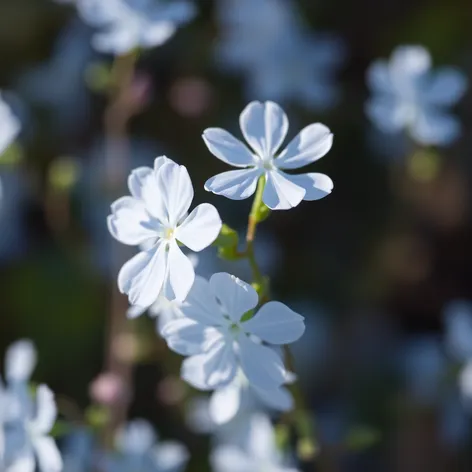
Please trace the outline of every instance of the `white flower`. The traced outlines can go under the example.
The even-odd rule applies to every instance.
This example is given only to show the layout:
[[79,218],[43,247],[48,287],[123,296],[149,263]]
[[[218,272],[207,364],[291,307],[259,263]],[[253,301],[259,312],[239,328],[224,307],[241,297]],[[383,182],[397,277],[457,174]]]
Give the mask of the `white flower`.
[[29,399],[25,404],[24,399],[13,395],[9,400],[15,407],[19,406],[21,410],[18,417],[9,418],[6,423],[6,456],[5,460],[6,466],[6,472],[34,472],[36,462],[41,472],[60,472],[63,466],[60,453],[54,441],[48,434],[51,430],[56,419],[57,411],[52,391],[46,385],[39,385],[36,394],[36,405]]
[[138,419],[130,422],[123,428],[118,431],[116,438],[116,445],[117,453],[106,455],[102,463],[105,472],[128,472],[132,471],[147,472],[177,472],[183,469],[188,460],[188,453],[184,446],[178,443],[171,441],[167,441],[158,443],[158,438],[151,425],[145,420]]
[[295,207],[303,200],[311,201],[321,199],[333,190],[333,182],[328,176],[318,173],[310,173],[295,175],[288,174],[282,171],[296,169],[312,163],[324,156],[332,146],[333,135],[327,127],[319,123],[312,124],[304,128],[276,158],[276,156],[287,134],[288,128],[288,119],[282,108],[270,101],[265,103],[251,102],[240,115],[240,127],[245,138],[252,150],[228,132],[220,128],[209,128],[204,131],[203,138],[211,153],[224,162],[240,169],[222,173],[210,178],[205,184],[205,189],[219,195],[223,195],[230,199],[239,200],[249,198],[255,191],[259,177],[265,175],[266,182],[263,195],[263,202],[272,210],[283,210]]
[[454,68],[448,67],[443,67],[433,72],[431,68],[431,58],[429,52],[421,46],[401,46],[394,51],[389,62],[382,60],[375,61],[369,68],[367,76],[368,84],[372,90],[374,96],[366,103],[366,112],[372,121],[383,131],[387,133],[393,133],[407,130],[412,138],[421,144],[444,145],[449,144],[457,138],[460,132],[460,124],[456,118],[449,114],[447,109],[457,103],[465,93],[467,86],[467,80],[464,74]]
[[204,390],[220,388],[232,383],[240,367],[252,387],[262,396],[271,394],[287,381],[288,375],[280,355],[262,342],[278,345],[291,343],[300,338],[304,330],[304,318],[279,302],[267,302],[251,319],[246,320],[244,315],[258,305],[258,293],[248,284],[226,273],[217,273],[212,276],[209,282],[197,276],[193,287],[181,308],[185,317],[168,323],[164,328],[162,333],[171,349],[189,358],[184,361],[181,372],[182,378],[195,387]]
[[149,48],[161,45],[167,41],[175,32],[179,25],[186,23],[192,19],[195,14],[195,6],[188,0],[173,0],[172,2],[147,0],[76,0],[77,9],[83,20],[93,26],[100,28],[101,32],[97,33],[93,40],[93,45],[98,51],[111,53],[119,55],[124,54],[138,47]]
[[1,93],[0,94],[0,154],[2,154],[12,143],[16,138],[20,131],[20,123],[18,119],[12,112],[10,108],[2,98]]
[[180,242],[193,251],[199,252],[213,243],[221,229],[222,223],[216,208],[209,204],[200,204],[188,215],[188,211],[194,196],[193,187],[187,169],[162,155],[155,160],[154,170],[145,166],[134,170],[129,177],[128,184],[131,196],[122,197],[111,205],[112,214],[108,218],[108,227],[110,232],[116,239],[124,244],[135,245],[152,242],[150,248],[139,253],[121,267],[118,277],[118,285],[121,292],[127,294],[131,304],[143,307],[149,307],[157,300],[160,293],[170,300],[184,300],[193,284],[195,274],[192,262],[187,258],[179,247]]
[[210,457],[214,472],[257,472],[261,471],[268,472],[295,472],[298,470],[287,464],[277,447],[274,429],[269,419],[263,415],[254,415],[250,422],[248,434],[245,439],[246,444],[245,447],[229,444],[216,446]]

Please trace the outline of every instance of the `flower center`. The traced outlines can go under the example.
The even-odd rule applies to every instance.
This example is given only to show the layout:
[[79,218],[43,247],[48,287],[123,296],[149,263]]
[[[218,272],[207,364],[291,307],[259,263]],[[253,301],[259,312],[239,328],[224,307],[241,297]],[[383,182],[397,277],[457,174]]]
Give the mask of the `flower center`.
[[232,323],[229,327],[229,332],[235,337],[237,337],[241,331],[241,328],[239,324],[237,323]]
[[172,228],[166,228],[164,232],[164,238],[168,240],[171,240],[174,236],[174,229]]

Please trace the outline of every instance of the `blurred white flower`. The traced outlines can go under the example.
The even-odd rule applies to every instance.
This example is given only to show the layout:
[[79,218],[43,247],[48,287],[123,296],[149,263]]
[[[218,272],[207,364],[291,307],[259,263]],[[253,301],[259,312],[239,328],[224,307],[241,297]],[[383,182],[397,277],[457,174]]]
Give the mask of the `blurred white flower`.
[[334,81],[334,74],[343,62],[345,56],[343,43],[333,36],[312,35],[300,20],[300,16],[294,7],[295,3],[290,0],[218,0],[217,9],[221,33],[217,49],[217,60],[224,68],[244,74],[246,79],[246,94],[248,99],[269,99],[281,102],[295,102],[307,108],[326,108],[334,105],[338,97],[338,91]]
[[431,57],[428,51],[420,46],[401,46],[394,51],[389,62],[382,60],[375,61],[367,71],[367,81],[373,95],[366,104],[366,112],[373,123],[385,133],[396,133],[406,130],[416,142],[426,145],[449,145],[460,135],[460,122],[447,110],[462,98],[467,88],[467,79],[463,73],[453,67],[441,67],[435,71],[431,71]]
[[200,204],[188,215],[188,211],[194,196],[193,187],[186,168],[163,156],[155,160],[154,169],[143,167],[134,170],[129,177],[128,184],[131,196],[123,197],[114,202],[111,207],[112,213],[108,218],[108,227],[111,234],[121,243],[129,245],[139,245],[147,241],[152,241],[152,245],[149,249],[142,251],[123,265],[118,276],[118,285],[121,292],[127,294],[131,304],[141,307],[149,307],[156,301],[161,293],[169,300],[184,300],[193,284],[195,273],[192,264],[179,247],[179,243],[185,244],[189,249],[198,252],[209,246],[217,237],[221,229],[222,223],[216,208],[209,204]]
[[20,122],[16,116],[12,113],[11,109],[8,104],[4,101],[0,92],[0,155],[9,147],[19,134],[21,127]]
[[175,32],[179,26],[188,22],[193,18],[196,12],[195,5],[189,0],[174,0],[170,2],[159,0],[76,0],[76,4],[79,14],[85,22],[101,30],[93,37],[93,46],[99,51],[120,55],[127,53],[136,48],[150,48],[161,45],[167,41]]
[[179,472],[184,468],[188,460],[188,453],[184,446],[179,443],[171,441],[158,442],[158,437],[150,424],[144,420],[138,419],[130,422],[125,427],[118,431],[115,442],[117,451],[116,453],[106,455],[101,462],[103,467],[104,472],[128,472],[132,471],[147,472]]
[[464,300],[455,300],[447,304],[444,310],[444,317],[446,332],[446,346],[449,353],[456,361],[461,362],[472,360],[472,303]]
[[69,24],[60,35],[55,45],[50,59],[25,72],[19,79],[19,88],[22,95],[35,104],[45,108],[50,112],[55,125],[61,130],[76,131],[77,123],[82,121],[87,117],[89,109],[89,92],[86,87],[84,74],[86,67],[90,62],[94,53],[89,44],[90,36],[89,28],[77,19]]
[[182,378],[198,389],[207,390],[225,387],[232,382],[240,367],[252,387],[262,396],[270,396],[287,381],[288,375],[280,355],[261,342],[278,345],[288,344],[300,338],[304,330],[304,318],[279,302],[269,302],[262,306],[256,314],[248,320],[244,319],[245,314],[256,307],[258,303],[258,294],[250,285],[226,273],[216,273],[208,281],[198,276],[181,309],[185,317],[168,323],[164,328],[162,333],[171,349],[182,355],[190,357],[183,362],[181,374]]
[[211,461],[214,472],[246,472],[250,471],[279,472],[297,472],[296,468],[290,466],[280,452],[277,447],[274,429],[268,417],[260,414],[255,415],[251,418],[248,433],[245,438],[245,448],[239,445],[225,444],[216,446],[212,452],[211,457]]
[[324,156],[332,147],[333,135],[327,127],[319,123],[312,124],[304,128],[288,145],[285,149],[276,156],[287,134],[289,125],[287,116],[280,106],[271,101],[263,103],[251,102],[240,115],[240,128],[251,149],[227,131],[220,128],[209,128],[204,131],[203,138],[211,153],[224,162],[240,169],[219,174],[209,179],[205,184],[205,190],[236,200],[246,199],[255,193],[259,177],[264,175],[266,182],[262,200],[271,210],[285,210],[295,207],[303,200],[311,201],[320,199],[332,192],[333,181],[326,174],[312,173],[293,175],[282,171],[297,169],[312,163]]

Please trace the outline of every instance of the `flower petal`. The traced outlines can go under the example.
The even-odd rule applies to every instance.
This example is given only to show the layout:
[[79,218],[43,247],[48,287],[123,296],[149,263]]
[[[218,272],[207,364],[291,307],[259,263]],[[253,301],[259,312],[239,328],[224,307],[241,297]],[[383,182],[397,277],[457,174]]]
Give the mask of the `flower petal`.
[[208,342],[211,342],[218,333],[213,328],[209,328],[188,318],[181,318],[167,323],[162,329],[161,334],[165,339],[170,349],[184,356],[192,356],[204,352]]
[[129,245],[138,245],[152,238],[156,238],[157,234],[161,226],[157,220],[151,220],[143,202],[132,197],[125,196],[114,202],[111,206],[112,214],[108,216],[107,220],[108,228],[112,236],[120,242]]
[[300,338],[305,330],[304,317],[296,313],[282,303],[275,301],[264,304],[254,317],[243,323],[243,329],[252,334],[254,334],[264,341],[271,344],[288,344],[293,342]]
[[253,342],[246,336],[240,336],[238,341],[239,349],[238,353],[241,367],[249,382],[257,388],[268,390],[278,387],[285,383],[286,378],[284,365],[281,358],[269,347]]
[[288,176],[281,172],[286,177],[299,186],[305,189],[305,195],[303,199],[306,201],[314,201],[325,197],[330,194],[333,189],[334,185],[331,179],[327,175],[319,173],[311,173],[296,175],[292,175]]
[[184,221],[175,231],[175,237],[186,246],[193,251],[199,252],[212,244],[218,236],[221,230],[222,222],[217,209],[211,204],[205,203],[197,206]]
[[176,300],[181,301],[185,300],[195,280],[195,274],[193,266],[191,262],[185,254],[181,250],[175,240],[172,240],[169,245],[168,261],[170,282]]
[[403,107],[396,101],[390,98],[380,97],[375,97],[375,98],[368,100],[365,106],[365,112],[371,121],[384,133],[394,133],[399,131],[406,126],[408,118],[405,114],[405,107]]
[[209,282],[202,277],[197,275],[194,284],[181,308],[182,312],[185,316],[206,326],[220,326],[224,319],[222,311],[216,300],[215,295]]
[[32,423],[32,427],[37,434],[46,434],[50,432],[55,422],[57,415],[57,409],[53,392],[45,385],[40,385],[37,390],[36,397],[37,408],[36,411],[36,415]]
[[214,294],[222,304],[224,312],[235,322],[239,322],[243,314],[256,307],[258,300],[258,295],[255,289],[245,282],[232,275],[225,273],[216,273],[210,279],[210,285]]
[[35,347],[31,341],[26,339],[17,341],[10,346],[6,352],[5,367],[6,372],[5,372],[7,381],[13,383],[27,383],[29,380],[37,362],[37,355]]
[[213,347],[205,353],[190,357],[183,362],[181,375],[183,379],[195,387],[201,389],[214,389],[223,387],[232,381],[236,374],[237,370],[237,361],[231,344],[221,335],[213,341]]
[[267,415],[259,413],[252,416],[247,438],[247,448],[252,457],[257,458],[261,463],[270,462],[276,462],[281,459],[277,447],[274,429],[271,421]]
[[418,119],[410,131],[413,138],[422,144],[439,145],[448,145],[458,138],[461,128],[460,122],[452,115],[440,112],[429,110],[423,110]]
[[240,472],[257,471],[258,463],[251,458],[251,457],[240,448],[232,445],[222,445],[217,447],[212,451],[210,459],[211,460],[212,468],[215,472]]
[[162,194],[164,204],[167,214],[167,220],[171,227],[176,227],[180,221],[186,214],[193,200],[194,192],[190,177],[186,168],[171,161],[164,164],[160,169],[157,177],[159,190]]
[[293,398],[289,390],[283,386],[267,390],[268,389],[264,389],[258,388],[253,385],[250,386],[254,391],[259,399],[265,404],[274,409],[280,411],[289,411],[293,408],[294,404]]
[[237,170],[224,172],[216,175],[207,180],[205,184],[205,190],[209,191],[218,195],[222,195],[233,200],[240,200],[248,198],[255,193],[258,178],[264,172],[258,168],[253,168],[251,169]]
[[152,452],[153,462],[155,465],[157,471],[162,472],[179,472],[183,469],[189,458],[189,454],[184,445],[174,441],[164,441],[155,446]]
[[63,468],[63,462],[57,445],[51,437],[43,436],[34,437],[33,444],[37,459],[40,472],[60,472]]
[[292,182],[292,176],[287,174],[283,175],[277,171],[271,171],[266,173],[266,183],[263,194],[263,201],[271,210],[283,210],[290,209],[297,206],[303,199],[305,195],[305,189]]
[[407,83],[415,80],[428,72],[431,66],[431,57],[428,51],[424,47],[412,45],[414,46],[401,46],[396,48],[391,56],[390,65],[390,71],[396,84]]
[[444,67],[437,70],[432,73],[430,78],[423,88],[419,91],[423,99],[427,101],[429,105],[446,106],[451,106],[460,100],[466,91],[468,84],[467,77],[460,70],[450,67]]
[[215,391],[210,398],[209,409],[210,415],[213,421],[218,425],[226,423],[235,417],[241,405],[241,389],[239,383],[233,381],[228,385]]
[[135,419],[118,429],[115,440],[115,446],[120,452],[126,455],[143,455],[149,452],[157,441],[157,437],[154,429],[149,422],[143,419]]
[[384,60],[377,60],[372,63],[369,67],[367,71],[367,82],[370,88],[375,92],[385,94],[391,94],[393,91],[388,63]]
[[148,178],[152,178],[153,169],[149,167],[141,167],[134,169],[131,173],[128,178],[128,187],[132,196],[137,199],[142,199],[142,192],[141,190],[145,182]]
[[328,127],[320,123],[314,123],[304,128],[289,144],[275,161],[275,164],[282,169],[294,169],[305,166],[316,161],[328,153],[332,146],[333,140],[333,135]]
[[167,273],[168,257],[166,241],[160,240],[152,249],[139,253],[123,265],[118,275],[118,286],[121,292],[127,294],[132,305],[138,305],[142,307],[148,307],[154,303],[158,297],[164,282]]
[[219,159],[224,162],[235,167],[246,167],[255,165],[256,160],[251,151],[239,140],[226,130],[219,128],[209,128],[204,131],[202,137],[210,152]]
[[135,305],[133,305],[128,308],[127,313],[127,317],[130,319],[134,319],[140,316],[146,312],[148,308],[149,307],[142,307]]
[[240,116],[240,126],[246,140],[261,158],[272,156],[277,152],[286,136],[288,129],[288,119],[282,108],[274,102],[268,101],[263,104],[259,102],[255,101],[247,105]]

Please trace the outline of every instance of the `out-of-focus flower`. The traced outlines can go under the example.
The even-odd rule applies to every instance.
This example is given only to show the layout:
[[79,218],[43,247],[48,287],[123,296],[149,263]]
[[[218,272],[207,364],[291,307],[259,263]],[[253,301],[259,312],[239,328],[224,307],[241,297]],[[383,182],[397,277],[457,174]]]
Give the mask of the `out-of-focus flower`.
[[92,58],[93,52],[89,44],[90,36],[90,30],[77,19],[68,25],[59,37],[49,60],[26,72],[20,77],[19,88],[22,95],[35,104],[49,111],[54,126],[60,130],[69,132],[76,131],[78,123],[83,123],[86,119],[88,114],[89,100],[88,91],[85,84],[84,71]]
[[64,466],[63,470],[66,472],[90,472],[93,467],[95,457],[94,444],[94,439],[92,434],[84,428],[74,430],[64,441],[63,452],[63,460]]
[[344,59],[344,46],[341,41],[333,36],[312,35],[302,23],[292,1],[288,0],[218,0],[217,9],[221,32],[217,50],[217,60],[222,67],[245,75],[247,99],[269,99],[281,102],[295,102],[307,108],[327,108],[335,103],[338,95],[333,76]]
[[151,425],[145,420],[138,419],[130,422],[118,432],[115,440],[117,452],[103,457],[102,466],[104,472],[127,472],[131,471],[150,472],[180,472],[184,467],[188,460],[188,453],[184,446],[179,443],[171,441],[158,442],[158,438]]
[[265,176],[265,186],[262,200],[272,210],[285,210],[295,207],[303,200],[311,201],[320,199],[332,192],[333,181],[326,174],[312,173],[293,175],[282,171],[297,169],[312,163],[324,156],[332,147],[333,135],[327,127],[319,123],[312,124],[304,128],[288,145],[285,149],[276,156],[288,132],[288,118],[280,106],[273,102],[251,102],[240,115],[240,126],[243,134],[251,149],[227,131],[220,128],[209,128],[204,131],[203,138],[211,153],[224,162],[240,169],[219,174],[209,179],[205,184],[205,190],[236,200],[246,199],[255,193],[259,177]]
[[438,68],[435,72],[431,70],[431,57],[428,51],[420,46],[401,46],[394,51],[389,62],[382,60],[375,61],[370,67],[367,74],[367,81],[373,95],[366,104],[366,112],[374,124],[386,133],[397,133],[405,129],[416,142],[426,145],[449,145],[460,135],[460,122],[447,111],[460,100],[467,88],[467,80],[464,74],[455,68],[447,67]]
[[76,0],[76,4],[79,14],[85,22],[101,30],[93,38],[93,46],[99,51],[121,55],[129,52],[136,48],[150,48],[161,45],[173,36],[179,26],[190,21],[196,13],[194,4],[187,0],[173,0],[172,2],[147,0]]
[[188,215],[188,211],[194,196],[193,187],[186,168],[163,156],[156,159],[154,169],[143,167],[133,170],[127,183],[132,196],[121,198],[111,205],[112,213],[108,218],[108,226],[111,234],[121,243],[129,245],[139,245],[147,241],[153,241],[152,247],[137,254],[122,267],[118,276],[118,285],[121,292],[129,295],[130,304],[148,308],[155,302],[161,292],[168,299],[184,300],[193,284],[195,275],[193,265],[179,247],[178,242],[185,244],[189,249],[198,252],[209,246],[217,237],[221,229],[222,223],[216,208],[209,204],[200,204]]
[[16,116],[12,112],[9,106],[3,99],[0,92],[0,155],[9,147],[19,134],[21,126],[20,127],[20,122]]
[[3,393],[3,419],[4,433],[3,470],[7,472],[31,472],[35,470],[36,464],[41,472],[58,472],[62,470],[62,461],[60,453],[54,441],[49,435],[57,416],[57,410],[53,393],[46,385],[38,385],[34,399],[29,390],[28,381],[36,363],[36,352],[31,342],[24,340],[11,345],[6,356],[6,369],[7,388]]
[[255,415],[251,418],[245,447],[229,444],[219,445],[214,448],[211,455],[211,460],[214,472],[241,472],[256,471],[279,472],[296,472],[297,470],[288,463],[277,448],[275,433],[269,418],[261,414]]
[[457,362],[465,362],[472,359],[472,303],[464,300],[455,300],[447,304],[444,310],[444,316],[446,331],[446,346],[449,353]]
[[122,379],[117,375],[110,372],[106,372],[99,375],[90,385],[90,395],[93,401],[105,405],[115,405],[125,401],[128,398],[129,394],[126,389]]
[[162,333],[171,349],[182,355],[190,357],[183,362],[181,374],[183,379],[198,389],[207,390],[225,387],[232,382],[241,368],[252,387],[263,397],[271,395],[286,382],[289,377],[280,355],[271,348],[262,344],[264,342],[275,345],[288,344],[298,339],[304,332],[304,318],[279,302],[269,302],[262,306],[252,318],[246,319],[244,315],[258,305],[258,294],[250,285],[226,273],[213,274],[209,282],[198,276],[181,309],[185,317],[168,323],[164,328]]

